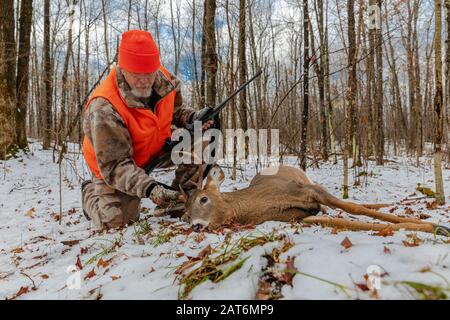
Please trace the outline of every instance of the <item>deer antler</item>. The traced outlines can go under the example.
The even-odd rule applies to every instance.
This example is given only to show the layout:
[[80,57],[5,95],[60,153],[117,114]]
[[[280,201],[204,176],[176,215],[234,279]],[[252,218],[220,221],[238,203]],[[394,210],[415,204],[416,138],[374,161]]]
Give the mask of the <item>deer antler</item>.
[[180,183],[179,185],[179,188],[181,193],[185,200],[186,202],[188,198],[188,196],[182,187]]

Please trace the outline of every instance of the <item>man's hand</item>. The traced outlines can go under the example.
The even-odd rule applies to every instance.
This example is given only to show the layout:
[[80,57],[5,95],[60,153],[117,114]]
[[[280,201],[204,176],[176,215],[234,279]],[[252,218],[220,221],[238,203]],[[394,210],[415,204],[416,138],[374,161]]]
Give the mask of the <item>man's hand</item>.
[[206,121],[202,126],[202,129],[205,130],[209,129],[214,123],[214,120],[210,120]]
[[156,186],[152,187],[152,190],[150,191],[149,198],[156,204],[162,207],[166,207],[172,204],[175,204],[184,200],[182,195],[179,192],[168,189],[161,185],[157,184]]
[[[197,119],[201,116],[206,112],[212,108],[206,107],[204,107],[204,108],[200,110],[195,112],[191,120],[190,121],[191,123]],[[214,120],[211,119],[202,124],[202,129],[205,130],[209,129],[214,124]]]

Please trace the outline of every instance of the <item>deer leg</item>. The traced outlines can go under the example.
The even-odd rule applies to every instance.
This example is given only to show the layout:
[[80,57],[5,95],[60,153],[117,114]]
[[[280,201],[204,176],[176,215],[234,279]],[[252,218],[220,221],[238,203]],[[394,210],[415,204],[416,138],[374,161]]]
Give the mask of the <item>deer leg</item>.
[[328,206],[332,208],[338,208],[343,210],[349,213],[357,215],[363,215],[371,217],[376,219],[393,223],[408,223],[423,224],[432,225],[432,223],[422,221],[418,219],[412,218],[406,218],[395,216],[396,215],[387,214],[368,208],[363,205],[351,202],[343,201],[335,197],[326,191],[323,187],[316,185],[303,185],[302,188],[306,188],[312,190],[312,194],[316,201],[324,205]]
[[301,221],[308,224],[319,224],[325,227],[336,227],[342,229],[347,229],[355,231],[379,231],[384,230],[388,228],[394,231],[398,230],[403,229],[410,231],[418,231],[436,234],[445,236],[450,237],[450,229],[446,228],[442,229],[431,224],[402,223],[394,224],[387,224],[371,223],[351,221],[340,218],[322,217],[307,217]]
[[377,210],[378,209],[388,207],[393,205],[391,204],[360,204],[363,206],[369,209],[373,209]]

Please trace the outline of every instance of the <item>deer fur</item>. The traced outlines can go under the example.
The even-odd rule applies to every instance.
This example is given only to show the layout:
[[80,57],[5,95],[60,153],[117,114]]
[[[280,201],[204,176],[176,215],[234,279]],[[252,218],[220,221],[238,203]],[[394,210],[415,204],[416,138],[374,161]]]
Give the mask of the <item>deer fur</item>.
[[[410,227],[415,230],[430,232],[437,231],[447,236],[450,229],[438,226],[412,218],[403,218],[373,210],[387,205],[363,205],[340,200],[329,193],[322,186],[313,183],[303,171],[297,168],[286,166],[281,166],[264,170],[253,178],[247,188],[232,192],[220,192],[220,186],[224,179],[224,174],[218,166],[214,166],[210,171],[207,177],[205,187],[201,188],[201,181],[199,181],[199,188],[189,196],[185,204],[185,214],[184,219],[189,221],[196,231],[205,228],[214,229],[230,223],[249,224],[259,224],[269,220],[281,221],[302,220],[306,222],[319,223],[326,225],[333,225],[333,219],[318,217],[314,217],[320,212],[326,214],[326,207],[339,208],[349,213],[369,216],[373,218],[398,224],[406,229]],[[359,227],[371,230],[379,230],[383,225],[363,224]],[[340,227],[343,221],[336,221]]]

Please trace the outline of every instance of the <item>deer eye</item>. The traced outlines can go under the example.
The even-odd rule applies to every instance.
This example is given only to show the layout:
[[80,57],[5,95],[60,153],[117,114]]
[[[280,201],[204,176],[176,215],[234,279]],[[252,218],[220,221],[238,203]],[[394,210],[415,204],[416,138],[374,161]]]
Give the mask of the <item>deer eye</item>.
[[205,204],[208,200],[209,199],[205,196],[203,196],[202,198],[201,196],[200,203],[201,204]]

